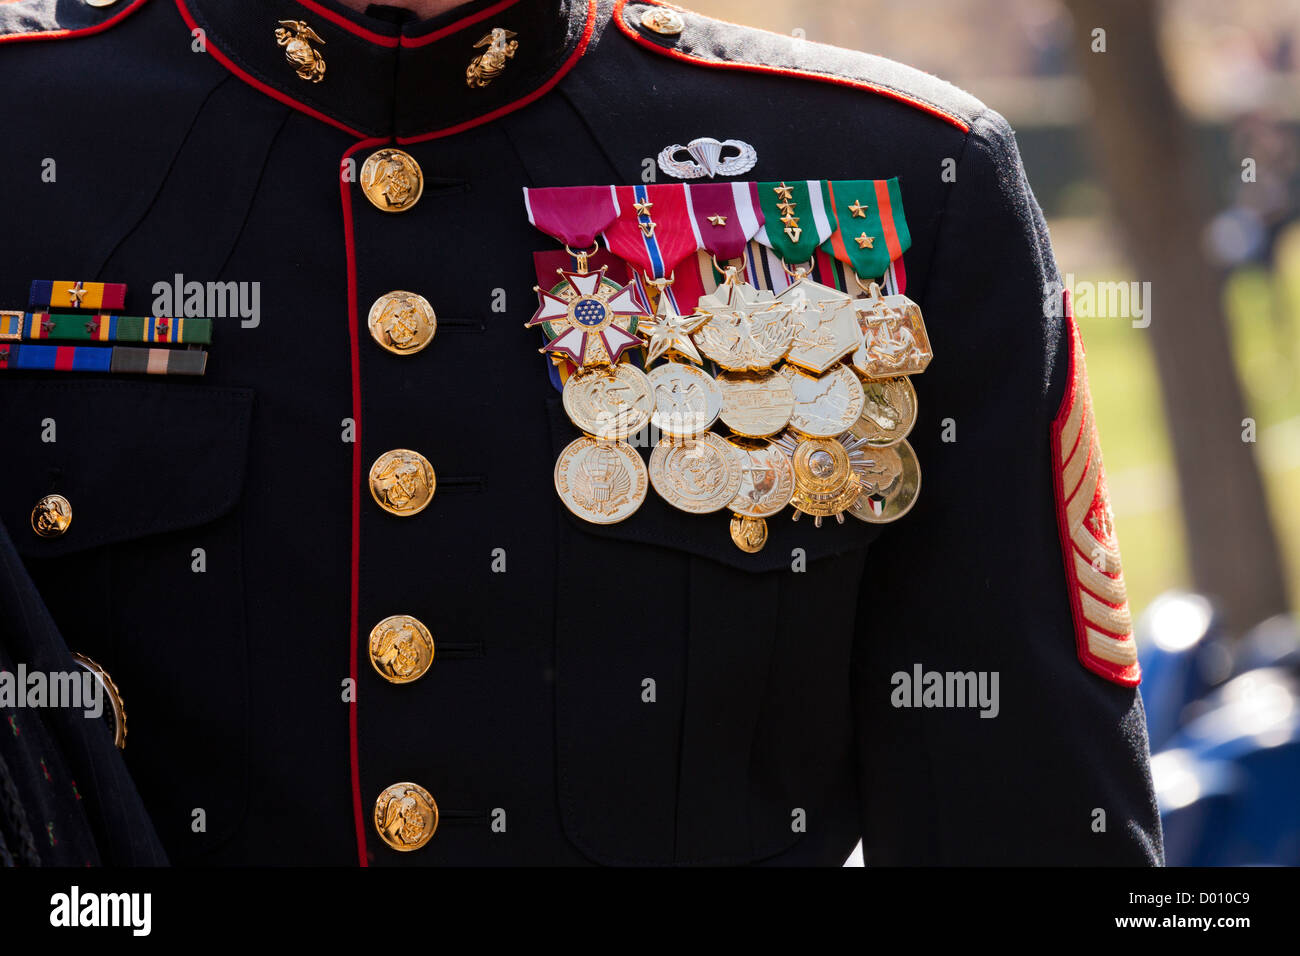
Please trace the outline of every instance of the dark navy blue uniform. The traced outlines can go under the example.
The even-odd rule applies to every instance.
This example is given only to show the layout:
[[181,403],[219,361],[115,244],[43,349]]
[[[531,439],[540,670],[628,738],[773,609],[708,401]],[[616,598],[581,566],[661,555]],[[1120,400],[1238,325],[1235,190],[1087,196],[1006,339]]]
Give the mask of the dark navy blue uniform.
[[[861,838],[867,864],[1154,863],[1162,857],[1139,693],[1080,660],[1086,628],[1057,497],[1053,422],[1076,403],[1072,320],[1047,304],[1057,269],[1007,121],[961,90],[894,62],[686,14],[680,34],[643,25],[648,4],[581,0],[474,1],[427,23],[383,7],[358,15],[333,0],[124,0],[105,8],[22,0],[2,6],[0,308],[23,309],[31,279],[127,282],[126,314],[150,315],[162,282],[259,283],[257,317],[218,316],[203,378],[0,371],[0,497],[7,593],[30,613],[0,616],[6,658],[86,652],[110,671],[130,711],[130,738],[119,760],[106,733],[47,726],[48,750],[93,749],[138,793],[139,814],[95,811],[68,837],[108,864],[162,859],[179,864],[840,864]],[[638,183],[663,147],[705,136],[754,145],[753,180],[898,178],[911,234],[907,294],[922,306],[936,358],[916,383],[921,413],[912,436],[925,480],[914,512],[892,526],[772,519],[768,547],[754,555],[734,549],[719,523],[675,511],[654,496],[627,522],[600,527],[576,521],[556,500],[551,468],[574,436],[526,321],[535,309],[533,251],[557,247],[527,223],[520,187]],[[378,508],[365,487],[369,463],[391,448],[417,449],[437,469],[437,492],[421,514],[399,519]],[[364,644],[374,623],[399,612],[425,622],[437,645],[430,672],[410,685],[389,684],[369,665]],[[968,708],[898,707],[893,674],[932,671],[998,673],[997,716]],[[435,339],[418,355],[391,355],[366,334],[369,304],[394,288],[424,295],[439,315]],[[424,786],[441,809],[437,833],[415,853],[390,850],[372,822],[376,796],[399,780]],[[396,144],[423,169],[423,198],[400,215],[377,210],[340,168]],[[0,749],[28,818],[61,813],[22,755],[35,739],[9,737]],[[281,20],[309,23],[326,67],[320,82],[300,76],[274,35]],[[518,49],[485,87],[465,82],[478,39],[497,26],[512,32]],[[41,539],[28,524],[33,503],[54,492],[73,503],[68,533]],[[80,804],[128,800],[78,777]]]

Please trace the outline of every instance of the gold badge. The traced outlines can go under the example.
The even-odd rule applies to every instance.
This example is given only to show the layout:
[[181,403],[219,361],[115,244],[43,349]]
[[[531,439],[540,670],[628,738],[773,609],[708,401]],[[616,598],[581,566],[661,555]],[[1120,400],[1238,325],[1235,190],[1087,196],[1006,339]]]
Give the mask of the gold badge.
[[648,487],[648,477],[645,465],[637,451],[623,441],[600,441],[585,436],[574,441],[561,452],[554,469],[554,482],[559,496],[568,509],[581,519],[596,524],[612,524],[624,520],[636,511],[645,499]]
[[370,309],[368,320],[369,331],[376,342],[390,352],[400,355],[412,355],[423,349],[434,337],[437,325],[435,312],[427,300],[418,294],[398,290],[386,294],[377,299]]
[[834,516],[839,523],[844,523],[843,513],[853,505],[861,489],[858,474],[869,464],[861,446],[866,444],[852,439],[848,445],[837,439],[809,438],[801,441],[789,432],[777,440],[777,445],[790,455],[795,479],[795,488],[791,503],[796,510],[793,516],[797,521],[802,513],[813,516],[816,527],[820,527],[823,518]]
[[784,290],[776,299],[790,307],[796,322],[795,338],[786,360],[819,376],[860,346],[862,335],[855,309],[857,303],[850,296],[806,278],[800,278]]
[[680,438],[692,437],[708,430],[718,418],[722,407],[722,393],[716,381],[708,374],[695,366],[677,362],[668,362],[653,369],[648,376],[654,394],[654,412],[651,420],[655,427],[669,437]]
[[667,8],[657,7],[651,7],[643,12],[641,18],[641,25],[645,28],[663,36],[675,36],[681,34],[685,25],[684,20],[678,12]]
[[794,397],[794,404],[789,427],[806,437],[830,438],[841,434],[857,421],[863,408],[864,394],[860,380],[849,368],[841,364],[820,376],[813,376],[791,365],[784,365],[779,372],[789,383]]
[[417,514],[427,506],[434,494],[436,486],[435,473],[429,462],[419,453],[405,449],[395,449],[378,457],[371,467],[369,474],[369,485],[372,496],[380,507],[392,514],[405,517]]
[[325,58],[310,44],[314,43],[325,44],[324,40],[317,35],[311,27],[301,20],[280,20],[280,25],[275,31],[276,44],[285,48],[285,59],[294,67],[299,77],[317,84],[324,79],[326,68]]
[[694,514],[707,514],[722,509],[736,496],[743,478],[740,463],[731,446],[726,440],[713,433],[705,433],[694,438],[677,440],[667,439],[660,441],[650,456],[649,473],[652,485],[662,498],[675,508]]
[[379,622],[370,632],[369,655],[373,667],[385,680],[395,684],[403,684],[415,681],[427,671],[434,657],[435,647],[431,633],[422,622],[408,615],[393,615]]
[[72,509],[69,501],[61,495],[54,494],[42,497],[32,509],[30,520],[33,531],[42,538],[54,538],[63,535],[70,525],[72,518]]
[[374,824],[382,840],[394,850],[405,852],[417,850],[427,844],[437,829],[439,818],[437,805],[430,792],[415,783],[404,782],[390,785],[377,798],[374,809]]
[[868,380],[863,383],[864,400],[863,409],[858,422],[859,433],[870,445],[881,447],[895,444],[909,434],[916,420],[918,406],[916,393],[909,378],[901,376],[895,378],[880,380]]
[[[909,443],[904,440],[892,446],[866,449],[867,464],[859,473],[860,493],[848,511],[863,522],[879,524],[889,523],[902,517],[912,508],[919,494],[920,472],[918,460]],[[861,438],[864,432],[858,425],[851,431],[854,436]]]
[[580,371],[568,377],[563,390],[563,406],[571,421],[585,432],[599,439],[622,439],[641,430],[650,420],[655,407],[653,389],[647,376],[634,366],[623,363],[613,366],[602,366]]
[[487,50],[471,60],[466,72],[468,86],[472,88],[480,88],[484,87],[503,72],[509,59],[515,55],[519,44],[514,38],[516,33],[500,28],[494,28],[473,45],[475,49],[487,46]]
[[361,187],[368,200],[378,209],[388,212],[402,212],[414,206],[421,197],[423,186],[422,171],[414,158],[402,150],[393,148],[382,148],[371,154],[364,162],[360,176]]

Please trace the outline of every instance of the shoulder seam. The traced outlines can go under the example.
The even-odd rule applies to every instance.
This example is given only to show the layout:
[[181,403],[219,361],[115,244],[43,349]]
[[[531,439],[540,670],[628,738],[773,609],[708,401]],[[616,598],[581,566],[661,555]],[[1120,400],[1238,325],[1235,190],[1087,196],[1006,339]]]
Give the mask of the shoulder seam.
[[16,42],[62,39],[92,35],[107,30],[121,21],[144,5],[149,0],[132,0],[127,5],[101,22],[83,28],[43,30],[27,32],[0,33],[0,44]]
[[[635,30],[626,20],[623,15],[628,0],[615,0],[612,17],[619,31],[640,46],[676,60],[709,67],[805,78],[866,91],[909,105],[952,125],[964,133],[970,133],[971,125],[955,114],[934,104],[888,85],[859,80],[839,74],[803,69],[770,66],[760,63],[711,59],[678,50],[650,41]],[[640,0],[651,5],[680,9],[659,0]],[[747,27],[774,36],[782,36],[759,28]],[[705,18],[725,23],[715,18]]]

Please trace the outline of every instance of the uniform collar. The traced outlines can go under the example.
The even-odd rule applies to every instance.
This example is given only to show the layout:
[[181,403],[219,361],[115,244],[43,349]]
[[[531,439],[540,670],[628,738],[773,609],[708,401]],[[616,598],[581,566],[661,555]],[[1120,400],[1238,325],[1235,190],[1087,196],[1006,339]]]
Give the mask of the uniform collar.
[[[259,90],[358,137],[392,137],[404,142],[446,135],[483,122],[530,102],[549,90],[584,52],[595,26],[596,0],[474,0],[431,20],[398,22],[353,11],[335,0],[175,0],[190,29],[202,28],[207,51],[227,68]],[[491,34],[497,27],[515,35],[497,37],[510,46],[508,55],[492,56]],[[282,21],[298,21],[310,28],[310,35],[293,26],[277,40]],[[488,62],[480,61],[475,84],[467,82],[472,61],[486,53]],[[305,34],[307,45],[293,40]]]

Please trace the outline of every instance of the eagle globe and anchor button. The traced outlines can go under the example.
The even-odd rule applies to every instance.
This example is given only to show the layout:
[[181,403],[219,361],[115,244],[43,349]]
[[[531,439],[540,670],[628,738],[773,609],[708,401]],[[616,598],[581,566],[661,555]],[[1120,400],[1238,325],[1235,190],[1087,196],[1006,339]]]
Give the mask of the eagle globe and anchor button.
[[373,668],[387,681],[394,684],[404,684],[416,681],[427,672],[434,658],[435,646],[431,632],[422,622],[410,615],[400,614],[390,616],[379,622],[371,631],[369,641],[369,655]]
[[400,852],[410,852],[425,846],[436,832],[439,820],[438,807],[431,793],[423,787],[411,782],[399,782],[388,787],[379,794],[374,807],[374,825],[379,835],[388,846]]
[[382,348],[396,355],[412,355],[424,349],[434,338],[437,328],[436,312],[423,296],[403,290],[395,290],[378,297],[368,313],[368,328],[372,337]]
[[362,190],[368,200],[379,210],[392,213],[403,212],[413,207],[421,197],[423,189],[422,171],[416,160],[403,150],[387,147],[373,152],[364,162],[359,177]]
[[408,517],[419,513],[430,503],[436,488],[436,478],[434,470],[426,458],[417,452],[407,449],[395,449],[378,456],[369,470],[369,489],[375,501],[383,510],[400,517]]

